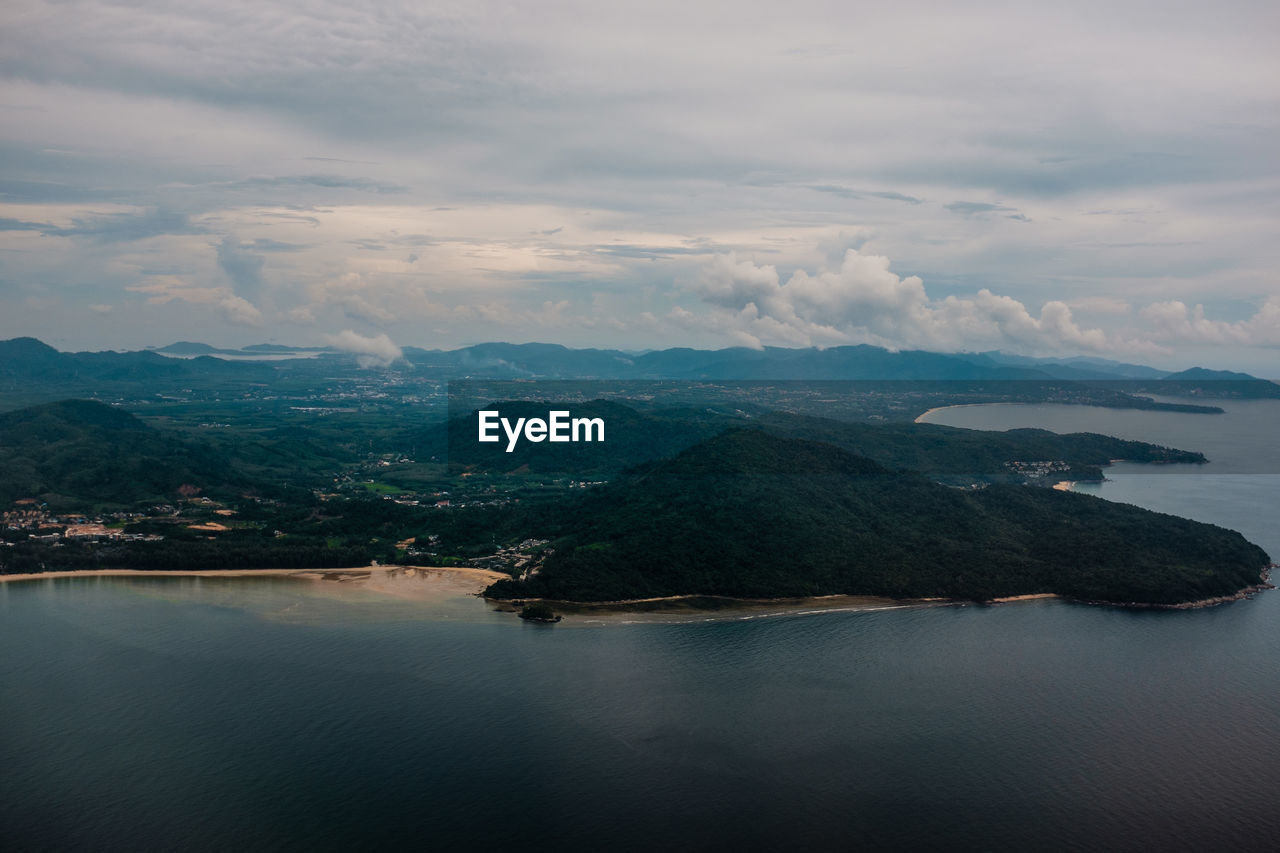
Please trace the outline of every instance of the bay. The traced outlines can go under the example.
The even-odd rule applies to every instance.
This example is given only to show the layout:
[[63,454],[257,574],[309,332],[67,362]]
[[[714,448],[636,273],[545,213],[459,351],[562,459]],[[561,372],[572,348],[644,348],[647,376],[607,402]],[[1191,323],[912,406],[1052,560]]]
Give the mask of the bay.
[[[470,598],[421,603],[281,578],[156,578],[48,579],[0,585],[0,834],[6,849],[340,850],[356,847],[580,849],[850,848],[1052,850],[1267,849],[1280,832],[1273,801],[1280,770],[1280,593],[1199,611],[1131,611],[1054,601],[800,614],[781,611],[530,626]],[[1213,460],[1205,466],[1112,466],[1095,494],[1230,526],[1280,556],[1280,483],[1270,463],[1278,404],[1230,404],[1220,417],[1057,407],[993,407],[941,410],[930,419],[964,426],[1088,429],[1203,451]]]

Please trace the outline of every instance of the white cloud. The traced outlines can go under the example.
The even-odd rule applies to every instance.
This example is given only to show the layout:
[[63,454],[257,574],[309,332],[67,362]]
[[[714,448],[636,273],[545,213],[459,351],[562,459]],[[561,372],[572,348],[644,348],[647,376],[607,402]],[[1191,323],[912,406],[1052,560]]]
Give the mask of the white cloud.
[[316,318],[311,309],[305,306],[300,306],[289,310],[286,314],[288,321],[297,325],[311,326],[316,324]]
[[242,297],[232,294],[220,299],[217,304],[220,311],[225,320],[236,325],[256,327],[262,326],[264,319],[261,311],[247,300]]
[[146,294],[146,302],[153,305],[166,305],[176,300],[196,306],[211,306],[227,322],[236,326],[259,327],[264,324],[265,319],[261,310],[248,300],[235,294],[227,287],[202,287],[181,276],[160,275],[147,277],[146,282],[125,287],[128,292]]
[[[999,348],[1025,352],[1153,353],[1161,350],[1151,343],[1112,336],[1097,328],[1081,328],[1068,305],[1058,300],[1047,301],[1035,317],[1021,301],[983,289],[968,297],[930,298],[918,276],[900,277],[891,271],[889,258],[847,250],[838,269],[824,269],[812,274],[798,269],[784,284],[775,267],[738,259],[734,254],[716,257],[695,289],[714,309],[709,328],[745,334],[759,343],[824,346],[839,343],[867,343],[894,348],[915,348],[948,351]],[[699,320],[688,311],[671,317],[686,326]]]
[[1167,343],[1251,346],[1280,346],[1280,296],[1272,296],[1266,300],[1260,309],[1248,319],[1235,323],[1207,318],[1203,305],[1198,304],[1191,308],[1181,301],[1174,300],[1150,304],[1140,311],[1140,317],[1149,324],[1154,339]]
[[388,366],[394,362],[403,358],[403,351],[384,333],[371,337],[361,335],[349,329],[333,335],[327,335],[323,338],[326,344],[342,351],[357,354],[357,360],[361,367]]
[[[50,0],[9,0],[0,82],[0,144],[7,153],[0,233],[5,280],[53,301],[43,317],[34,303],[8,302],[0,312],[0,338],[41,328],[59,338],[135,346],[157,332],[257,341],[253,323],[384,330],[403,341],[441,347],[503,337],[634,348],[722,342],[832,345],[852,339],[934,349],[979,346],[1123,351],[1147,324],[1163,344],[1276,340],[1267,315],[1229,324],[1196,314],[1197,301],[1262,299],[1274,292],[1280,245],[1274,238],[1280,53],[1273,50],[1276,4],[1226,0],[1212,17],[1196,4],[941,4],[743,4],[730,16],[711,6],[656,0],[591,6],[557,0],[526,6],[488,0],[423,4],[392,0],[370,15],[329,0],[294,3],[76,0],[74,15]],[[686,317],[686,283],[718,252],[758,261],[729,279],[703,282],[713,310]],[[137,304],[129,290],[147,297],[140,311],[116,311],[108,325],[87,306]],[[914,278],[870,263],[884,253]],[[182,287],[149,289],[163,275],[183,279]],[[1141,317],[1132,306],[1181,300]],[[850,247],[862,269],[844,270]]]

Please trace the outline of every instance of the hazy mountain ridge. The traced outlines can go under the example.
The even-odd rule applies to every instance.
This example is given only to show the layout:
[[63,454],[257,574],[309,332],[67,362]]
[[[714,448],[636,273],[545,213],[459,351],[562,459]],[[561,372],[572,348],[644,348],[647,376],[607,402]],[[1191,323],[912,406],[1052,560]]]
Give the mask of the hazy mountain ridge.
[[[555,344],[491,342],[447,351],[405,346],[401,368],[448,370],[459,378],[470,376],[558,379],[648,379],[653,378],[719,380],[745,379],[1008,380],[1049,379],[1081,380],[1264,381],[1247,374],[1195,368],[1177,373],[1098,359],[1038,359],[997,353],[947,354],[916,350],[892,351],[868,345],[830,347],[825,349],[767,347],[758,350],[740,347],[715,350],[674,348],[638,353],[601,349],[575,349]],[[229,350],[197,342],[179,342],[155,349],[124,352],[61,352],[31,337],[0,341],[0,378],[57,380],[110,378],[132,370],[140,375],[265,374],[291,361],[220,360],[217,355],[280,357],[292,353],[314,353],[346,363],[355,356],[332,349],[264,344]]]

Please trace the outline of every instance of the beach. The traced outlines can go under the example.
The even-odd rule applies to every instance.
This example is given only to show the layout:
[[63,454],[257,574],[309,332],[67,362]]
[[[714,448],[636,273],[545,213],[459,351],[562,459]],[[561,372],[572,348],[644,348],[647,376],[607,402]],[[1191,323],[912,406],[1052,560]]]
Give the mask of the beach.
[[992,404],[988,402],[985,403],[954,404],[930,408],[913,419],[913,423],[927,423],[926,419],[932,414],[944,410],[988,406]]
[[178,571],[113,569],[81,571],[69,571],[0,575],[0,583],[66,578],[115,577],[141,578],[146,577],[187,577],[208,578],[287,577],[306,581],[349,584],[375,592],[403,597],[429,599],[458,594],[478,595],[489,584],[509,576],[498,572],[466,567],[390,566],[364,566],[347,568],[315,569],[243,569]]

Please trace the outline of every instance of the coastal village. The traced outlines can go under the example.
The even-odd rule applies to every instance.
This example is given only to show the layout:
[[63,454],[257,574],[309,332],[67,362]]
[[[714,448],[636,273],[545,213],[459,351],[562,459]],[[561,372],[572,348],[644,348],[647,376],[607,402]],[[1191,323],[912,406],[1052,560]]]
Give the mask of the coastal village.
[[[178,504],[155,504],[141,511],[119,511],[96,514],[54,511],[46,504],[34,498],[19,499],[0,515],[0,547],[13,547],[21,540],[58,548],[71,544],[88,545],[111,543],[152,543],[164,541],[166,536],[153,532],[130,532],[129,526],[143,522],[173,525],[206,535],[211,539],[246,524],[233,521],[238,512],[206,497],[190,497]],[[440,542],[437,534],[399,540],[395,548],[407,559],[426,559],[440,564],[495,570],[525,579],[537,573],[546,557],[553,553],[545,539],[529,539],[498,547],[492,553],[465,559],[438,555],[434,547]],[[440,509],[449,508],[450,502],[446,499],[428,505]],[[403,505],[405,501],[385,494],[382,498]],[[273,536],[280,538],[288,534],[276,529]]]
[[[56,543],[62,540],[89,542],[98,541],[162,541],[164,536],[152,533],[129,533],[123,528],[132,521],[159,515],[176,515],[177,509],[170,505],[156,505],[147,512],[115,512],[91,516],[77,513],[59,514],[50,511],[46,505],[32,498],[16,500],[12,509],[0,513],[0,524],[7,533],[26,533],[28,539]],[[0,545],[12,547],[14,543],[7,537],[0,541]]]

